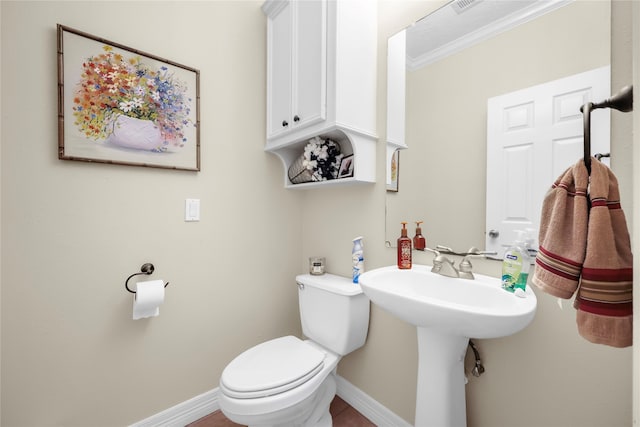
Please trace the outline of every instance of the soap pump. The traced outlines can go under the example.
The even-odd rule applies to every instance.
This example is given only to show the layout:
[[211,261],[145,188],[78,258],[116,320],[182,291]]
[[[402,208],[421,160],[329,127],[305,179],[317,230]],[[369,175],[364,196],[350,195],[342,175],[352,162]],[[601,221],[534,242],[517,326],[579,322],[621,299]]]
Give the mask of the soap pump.
[[397,265],[399,269],[412,269],[412,241],[407,235],[406,222],[402,222],[401,236],[397,239]]
[[422,231],[420,225],[424,222],[422,221],[416,221],[416,233],[413,239],[413,247],[417,250],[424,251],[426,246],[426,240],[424,236],[422,235]]

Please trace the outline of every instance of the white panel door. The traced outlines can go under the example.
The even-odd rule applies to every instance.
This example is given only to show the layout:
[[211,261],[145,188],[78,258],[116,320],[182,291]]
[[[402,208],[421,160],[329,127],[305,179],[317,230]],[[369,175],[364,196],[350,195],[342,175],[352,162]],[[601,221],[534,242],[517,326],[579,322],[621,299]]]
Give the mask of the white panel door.
[[[610,97],[610,66],[593,70],[489,99],[487,109],[487,163],[486,250],[498,252],[498,257],[502,257],[505,249],[516,240],[515,230],[533,229],[536,249],[541,208],[544,196],[557,177],[567,168],[583,157],[583,117],[579,107],[588,102],[600,102]],[[591,153],[610,153],[610,109],[598,109],[591,113]]]

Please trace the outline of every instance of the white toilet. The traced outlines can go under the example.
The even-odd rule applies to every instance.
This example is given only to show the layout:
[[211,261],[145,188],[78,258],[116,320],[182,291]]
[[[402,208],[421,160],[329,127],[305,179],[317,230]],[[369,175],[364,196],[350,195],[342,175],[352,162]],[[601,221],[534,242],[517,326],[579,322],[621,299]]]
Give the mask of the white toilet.
[[333,423],[328,409],[336,393],[335,371],[341,357],[363,346],[367,336],[369,317],[369,300],[363,293],[359,285],[346,278],[328,274],[317,276],[307,274],[297,276],[300,315],[303,333],[308,339],[303,341],[293,336],[287,336],[271,340],[250,348],[230,362],[222,373],[219,388],[219,406],[226,417],[237,423],[250,426],[304,426],[331,427]]

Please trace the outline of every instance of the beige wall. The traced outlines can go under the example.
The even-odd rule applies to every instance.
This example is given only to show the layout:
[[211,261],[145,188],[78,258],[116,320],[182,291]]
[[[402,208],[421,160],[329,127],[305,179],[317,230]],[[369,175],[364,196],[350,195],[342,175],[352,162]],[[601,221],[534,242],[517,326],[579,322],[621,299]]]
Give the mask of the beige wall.
[[[305,270],[308,255],[326,255],[329,272],[349,276],[351,238],[364,235],[367,269],[395,263],[395,250],[384,248],[384,144],[378,144],[378,184],[297,192],[282,189],[282,167],[277,157],[263,152],[265,122],[265,21],[258,2],[139,2],[13,2],[0,2],[2,31],[2,213],[2,426],[112,426],[132,423],[214,388],[224,364],[246,347],[271,337],[299,331],[293,276]],[[55,23],[60,23],[201,69],[202,171],[197,173],[66,162],[57,159]],[[470,426],[626,426],[630,425],[630,351],[590,345],[576,335],[572,308],[559,309],[555,300],[539,295],[539,312],[532,326],[514,337],[479,342],[488,373],[468,386]],[[413,421],[417,351],[415,329],[373,306],[367,345],[341,361],[339,373],[408,421]],[[379,1],[378,134],[385,139],[386,38],[436,7],[440,2],[389,1]],[[155,277],[171,281],[159,318],[131,321],[131,296],[124,290],[123,280],[148,260],[156,265]],[[202,220],[198,223],[183,223],[184,198],[202,199]],[[498,275],[494,264],[478,266],[486,272]]]
[[[276,157],[263,151],[265,128],[265,21],[260,2],[1,2],[2,13],[2,161],[2,246],[11,249],[2,253],[2,426],[120,426],[135,422],[216,387],[223,366],[245,348],[267,338],[300,331],[294,277],[300,270],[302,194],[282,189],[282,165]],[[63,161],[57,160],[56,22],[197,68],[201,71],[202,169],[200,173]],[[171,281],[158,318],[132,321],[132,295],[124,290],[124,280],[148,261],[156,265],[153,277]],[[201,198],[201,222],[184,223],[184,198]]]

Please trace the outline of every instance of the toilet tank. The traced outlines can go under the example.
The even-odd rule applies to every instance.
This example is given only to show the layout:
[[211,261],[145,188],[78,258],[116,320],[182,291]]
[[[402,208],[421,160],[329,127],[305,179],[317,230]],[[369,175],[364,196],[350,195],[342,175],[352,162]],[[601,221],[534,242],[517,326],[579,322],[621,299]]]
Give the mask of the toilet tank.
[[351,279],[330,274],[316,275],[305,274],[297,276],[300,315],[303,333],[307,338],[340,355],[345,355],[363,346],[366,340],[368,330],[370,305],[368,297],[363,293],[359,284],[354,284]]

